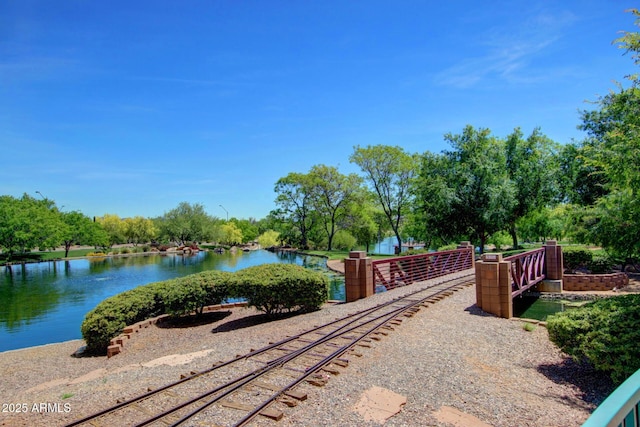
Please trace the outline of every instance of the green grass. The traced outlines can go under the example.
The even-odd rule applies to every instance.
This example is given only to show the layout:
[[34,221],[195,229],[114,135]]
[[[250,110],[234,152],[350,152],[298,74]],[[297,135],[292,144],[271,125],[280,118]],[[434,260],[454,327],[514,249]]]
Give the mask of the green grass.
[[[341,260],[349,257],[349,251],[340,250],[324,251],[315,250],[311,251],[302,251],[305,253],[313,255],[322,256],[326,257],[331,260]],[[370,254],[367,255],[373,259],[381,259],[386,258],[393,257],[396,255],[388,255]]]
[[[14,254],[11,259],[10,262],[33,261],[46,261],[60,259],[64,259],[65,255],[65,251],[47,251],[43,252],[30,252],[22,254]],[[76,257],[84,257],[87,253],[96,251],[93,249],[78,249],[76,250],[70,250],[68,256],[69,258]],[[0,254],[0,265],[6,264],[7,259],[7,254]]]

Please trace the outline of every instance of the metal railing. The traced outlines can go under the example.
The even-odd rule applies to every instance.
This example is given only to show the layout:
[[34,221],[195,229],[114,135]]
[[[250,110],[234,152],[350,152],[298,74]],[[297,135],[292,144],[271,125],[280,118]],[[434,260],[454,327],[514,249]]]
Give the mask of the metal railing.
[[545,261],[545,248],[538,249],[515,255],[504,258],[504,261],[510,262],[510,268],[512,284],[512,297],[516,297],[540,282],[546,278]]
[[472,268],[474,255],[473,248],[463,248],[448,251],[436,252],[376,260],[372,262],[374,281],[376,287],[380,285],[384,286],[387,290],[438,277]]
[[624,382],[610,395],[596,409],[581,427],[640,427],[640,369]]

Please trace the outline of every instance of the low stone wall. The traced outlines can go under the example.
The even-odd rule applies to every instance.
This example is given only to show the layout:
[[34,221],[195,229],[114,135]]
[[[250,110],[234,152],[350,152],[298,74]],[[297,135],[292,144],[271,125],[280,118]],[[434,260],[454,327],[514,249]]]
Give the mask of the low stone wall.
[[[125,327],[120,335],[112,339],[107,349],[107,357],[111,357],[120,353],[127,342],[135,336],[141,330],[162,321],[164,319],[169,317],[168,313],[136,323]],[[203,313],[204,313],[237,307],[246,307],[248,302],[239,302],[237,303],[222,304],[207,306],[203,308]]]
[[580,275],[564,274],[563,279],[563,291],[607,291],[615,288],[619,289],[629,284],[629,277],[624,273],[613,273],[611,274],[596,274]]

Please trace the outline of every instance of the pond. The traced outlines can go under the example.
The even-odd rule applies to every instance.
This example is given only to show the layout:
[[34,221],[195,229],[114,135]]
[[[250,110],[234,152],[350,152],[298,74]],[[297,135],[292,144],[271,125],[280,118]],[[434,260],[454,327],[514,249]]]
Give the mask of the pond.
[[513,302],[513,316],[515,317],[540,320],[545,322],[549,315],[568,310],[582,305],[589,301],[573,301],[557,298],[541,298],[537,296],[532,296],[526,295],[522,297],[515,298]]
[[80,327],[85,314],[106,298],[144,284],[165,280],[211,269],[233,271],[265,263],[292,263],[323,272],[330,277],[329,299],[345,300],[343,277],[328,271],[325,258],[301,255],[289,252],[274,253],[262,250],[256,251],[217,254],[203,251],[191,256],[171,255],[142,255],[123,257],[92,258],[18,265],[3,267],[0,282],[0,352],[15,349],[81,338]]

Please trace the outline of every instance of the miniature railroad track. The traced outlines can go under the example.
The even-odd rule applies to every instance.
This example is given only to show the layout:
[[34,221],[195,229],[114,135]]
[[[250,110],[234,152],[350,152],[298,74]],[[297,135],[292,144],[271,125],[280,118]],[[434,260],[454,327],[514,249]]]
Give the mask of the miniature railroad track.
[[259,415],[278,420],[284,413],[271,405],[277,401],[289,406],[295,406],[298,402],[306,399],[306,393],[295,388],[304,381],[320,387],[325,384],[329,374],[338,374],[340,369],[348,366],[350,356],[360,356],[360,348],[371,347],[373,341],[379,340],[406,318],[410,317],[422,307],[435,302],[472,283],[473,273],[455,278],[443,278],[433,285],[371,308],[344,317],[227,361],[214,364],[211,368],[185,375],[179,380],[117,404],[97,413],[73,422],[66,426],[109,426],[113,425],[146,426],[167,426],[212,424],[240,426],[245,425]]

